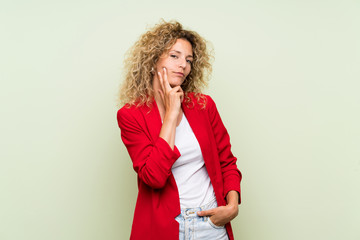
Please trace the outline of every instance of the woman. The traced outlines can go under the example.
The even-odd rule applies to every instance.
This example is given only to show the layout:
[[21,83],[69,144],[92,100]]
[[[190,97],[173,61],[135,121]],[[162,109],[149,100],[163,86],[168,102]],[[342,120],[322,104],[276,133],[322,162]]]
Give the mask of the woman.
[[162,21],[140,37],[131,49],[125,62],[126,70],[125,80],[120,91],[120,98],[125,105],[116,114],[121,133],[121,137],[128,151],[138,178],[138,195],[130,239],[233,239],[230,221],[237,216],[240,202],[240,188],[241,174],[236,165],[236,160],[231,151],[229,136],[222,122],[213,100],[208,96],[200,93],[207,82],[206,77],[211,71],[210,56],[207,49],[205,40],[195,32],[184,30],[181,24],[175,21],[171,22]]

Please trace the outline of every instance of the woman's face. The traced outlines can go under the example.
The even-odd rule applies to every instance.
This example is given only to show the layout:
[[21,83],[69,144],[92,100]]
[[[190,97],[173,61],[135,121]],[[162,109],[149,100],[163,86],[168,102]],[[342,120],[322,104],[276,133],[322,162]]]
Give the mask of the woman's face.
[[[185,79],[189,74],[191,70],[191,64],[193,60],[193,54],[192,47],[189,41],[182,39],[178,39],[168,52],[164,53],[159,59],[156,64],[156,73],[160,72],[163,77],[163,68],[165,67],[167,71],[168,82],[172,87],[179,86],[183,83]],[[157,74],[154,75],[157,76]]]

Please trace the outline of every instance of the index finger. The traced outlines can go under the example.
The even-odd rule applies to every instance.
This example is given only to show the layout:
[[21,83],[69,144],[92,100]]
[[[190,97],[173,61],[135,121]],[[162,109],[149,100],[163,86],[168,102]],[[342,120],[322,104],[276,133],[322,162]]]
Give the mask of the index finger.
[[199,216],[210,216],[214,215],[213,209],[209,209],[211,210],[198,211],[197,214]]
[[167,71],[165,67],[163,69],[164,75],[163,84],[165,89],[167,90],[171,90],[172,88],[168,81],[167,75]]
[[160,86],[163,91],[164,92],[165,92],[164,85],[164,83],[162,82],[164,82],[162,77],[160,71],[156,72],[158,73],[158,77],[160,82]]

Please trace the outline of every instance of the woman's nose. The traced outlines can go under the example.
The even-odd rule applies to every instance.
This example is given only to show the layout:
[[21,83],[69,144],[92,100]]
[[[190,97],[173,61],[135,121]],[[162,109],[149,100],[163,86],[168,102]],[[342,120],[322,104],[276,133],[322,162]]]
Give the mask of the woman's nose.
[[179,58],[181,59],[178,61],[180,61],[179,66],[183,68],[187,67],[186,66],[186,59]]

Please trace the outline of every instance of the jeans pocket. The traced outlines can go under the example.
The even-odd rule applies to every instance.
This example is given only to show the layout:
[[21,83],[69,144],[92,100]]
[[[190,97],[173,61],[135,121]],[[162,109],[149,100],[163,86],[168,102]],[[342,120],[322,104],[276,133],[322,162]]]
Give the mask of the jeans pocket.
[[213,223],[210,218],[211,217],[208,217],[208,221],[206,222],[210,223],[208,224],[214,228],[218,229],[222,229],[226,226],[218,226]]

